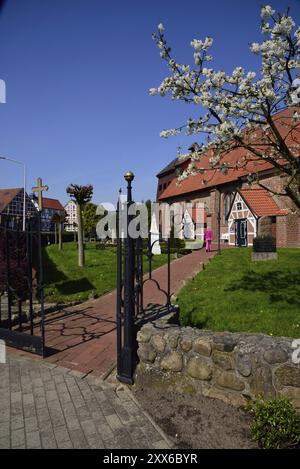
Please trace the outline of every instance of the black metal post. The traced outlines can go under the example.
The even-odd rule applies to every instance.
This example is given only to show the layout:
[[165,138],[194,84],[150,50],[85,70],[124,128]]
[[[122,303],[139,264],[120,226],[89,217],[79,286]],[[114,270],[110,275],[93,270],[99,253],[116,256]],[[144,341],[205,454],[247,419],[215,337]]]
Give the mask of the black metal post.
[[221,254],[221,218],[221,191],[218,191],[218,196],[219,194],[218,201],[218,214],[217,218],[218,224],[218,254]]
[[38,251],[39,263],[38,267],[39,269],[38,282],[38,286],[40,305],[40,317],[41,315],[40,324],[40,328],[42,340],[42,355],[45,356],[45,336],[44,313],[44,289],[43,270],[42,249],[41,226],[41,210],[39,210],[37,220],[38,224],[37,228],[38,232],[37,234],[38,238]]
[[7,289],[8,311],[8,329],[11,330],[12,328],[12,297],[10,283],[11,279],[10,258],[10,246],[9,225],[9,217],[7,217],[6,224],[6,232],[5,230],[6,238],[6,275]]
[[170,253],[170,237],[168,237],[167,242],[167,253],[168,251],[167,258],[167,267],[168,271],[167,280],[167,306],[168,312],[170,312],[171,302],[171,271],[170,264],[171,260]]
[[[16,245],[17,265],[18,269],[20,269],[21,260],[20,256],[21,256],[20,235],[20,231],[19,220],[20,219],[16,218]],[[18,318],[19,332],[22,332],[23,327],[22,326],[22,301],[19,296],[20,292],[18,292],[17,296],[18,296],[17,300],[18,308]],[[21,283],[23,280],[22,278]]]
[[135,315],[134,281],[135,277],[134,266],[134,239],[131,238],[128,229],[130,224],[131,218],[129,214],[129,209],[133,202],[132,199],[132,186],[131,184],[134,177],[133,173],[127,172],[124,177],[128,184],[127,187],[127,198],[126,229],[124,235],[124,344],[122,350],[120,367],[118,367],[119,372],[118,377],[119,381],[129,384],[133,384],[133,376],[136,358],[136,335],[134,319]]
[[116,316],[117,328],[117,373],[119,377],[122,371],[121,363],[122,349],[122,240],[120,234],[120,194],[117,202],[116,219],[116,229],[117,251],[117,312]]
[[26,251],[27,260],[28,278],[28,284],[29,306],[29,311],[30,329],[30,333],[33,337],[34,332],[33,325],[33,307],[32,274],[32,235],[33,237],[32,229],[33,231],[31,218],[30,217],[27,221],[26,238],[26,246],[27,244]]

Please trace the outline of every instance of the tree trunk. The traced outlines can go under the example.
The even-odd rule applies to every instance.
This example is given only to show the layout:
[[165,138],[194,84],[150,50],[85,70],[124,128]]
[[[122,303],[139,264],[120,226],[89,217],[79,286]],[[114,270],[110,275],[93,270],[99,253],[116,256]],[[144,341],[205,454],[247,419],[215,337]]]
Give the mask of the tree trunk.
[[54,230],[55,236],[55,244],[57,244],[57,224],[56,223],[54,224],[55,232]]
[[83,233],[82,212],[82,208],[78,203],[77,208],[77,213],[78,243],[78,266],[82,268],[85,264],[84,241],[83,243]]
[[59,250],[62,250],[62,223],[59,223],[58,227],[59,231],[58,233],[59,243]]

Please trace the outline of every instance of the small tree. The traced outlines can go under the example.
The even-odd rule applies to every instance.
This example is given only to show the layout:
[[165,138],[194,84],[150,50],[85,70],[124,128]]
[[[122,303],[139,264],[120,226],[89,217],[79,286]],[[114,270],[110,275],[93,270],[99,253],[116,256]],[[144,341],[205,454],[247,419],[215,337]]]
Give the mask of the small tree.
[[96,205],[92,203],[87,203],[84,209],[83,216],[83,223],[85,235],[89,237],[92,237],[96,235],[96,228],[97,224],[100,219],[100,216],[96,214],[97,209],[97,205]]
[[[158,25],[158,32],[153,38],[160,50],[160,56],[167,64],[170,73],[161,83],[158,88],[150,88],[150,95],[170,96],[173,100],[179,100],[195,105],[200,111],[198,117],[188,117],[187,121],[178,127],[161,132],[161,136],[165,138],[185,131],[187,135],[200,133],[204,136],[203,143],[195,146],[191,153],[191,163],[178,179],[183,179],[198,172],[203,173],[208,169],[201,168],[201,156],[205,153],[210,156],[210,170],[220,170],[225,175],[229,169],[245,168],[249,181],[257,183],[274,194],[289,197],[300,210],[300,105],[300,81],[299,77],[300,29],[287,11],[285,14],[276,13],[269,4],[261,8],[261,31],[264,36],[263,42],[250,44],[250,51],[261,58],[261,67],[258,75],[253,71],[246,72],[242,67],[236,67],[230,75],[223,70],[217,70],[211,67],[212,57],[210,50],[214,40],[209,36],[203,40],[195,39],[191,41],[194,65],[179,64],[171,55],[171,49],[166,42],[163,24]],[[283,190],[277,192],[263,185],[259,179],[259,168],[267,163],[285,176],[283,180]],[[233,167],[226,161],[226,155],[236,149],[242,149],[241,154]],[[248,171],[247,164],[258,169]]]
[[78,239],[78,263],[79,267],[83,267],[85,264],[84,241],[83,236],[83,211],[86,204],[91,200],[93,193],[93,185],[88,185],[82,186],[74,184],[70,184],[65,191],[69,194],[72,200],[76,203],[77,209],[77,217]]
[[[62,250],[63,244],[62,237],[62,233],[63,227],[66,221],[66,212],[57,212],[53,215],[52,220],[52,221],[55,225],[55,232],[56,234],[58,230],[58,238],[59,250]],[[56,241],[56,235],[55,237],[55,243]]]

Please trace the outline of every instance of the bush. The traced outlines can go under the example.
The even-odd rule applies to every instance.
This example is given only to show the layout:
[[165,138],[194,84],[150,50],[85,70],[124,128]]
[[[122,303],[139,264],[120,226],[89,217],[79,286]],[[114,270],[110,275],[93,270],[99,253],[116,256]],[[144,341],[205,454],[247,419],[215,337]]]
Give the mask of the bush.
[[286,397],[280,397],[269,400],[263,400],[261,396],[258,399],[248,404],[248,409],[253,417],[253,421],[251,425],[251,431],[252,439],[257,442],[260,447],[264,449],[277,449],[284,448],[296,445],[300,442],[300,417],[293,405]]
[[256,252],[276,252],[276,239],[271,236],[257,236],[253,241],[253,251]]

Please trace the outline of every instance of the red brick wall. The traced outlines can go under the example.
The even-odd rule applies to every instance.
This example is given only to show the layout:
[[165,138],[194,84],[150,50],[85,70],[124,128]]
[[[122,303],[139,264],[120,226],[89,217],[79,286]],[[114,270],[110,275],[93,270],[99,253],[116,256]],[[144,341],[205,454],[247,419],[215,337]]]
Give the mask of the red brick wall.
[[277,247],[300,247],[300,216],[295,214],[288,214],[290,215],[277,217],[276,229]]
[[[244,183],[241,187],[241,182],[237,181],[214,190],[200,191],[194,194],[185,194],[173,200],[185,200],[205,202],[211,215],[207,218],[207,225],[213,230],[214,242],[217,242],[218,236],[218,217],[219,189],[221,192],[221,235],[228,232],[228,226],[223,217],[224,209],[224,195],[230,191],[234,191],[240,187],[249,188],[248,184]],[[276,216],[276,223],[272,223],[268,230],[268,234],[272,234],[276,238],[278,247],[300,247],[300,215]],[[274,176],[269,175],[261,179],[264,185],[275,191],[281,192],[285,178],[278,175]],[[292,208],[294,203],[287,197],[274,196],[274,198],[280,208]],[[159,184],[167,183],[176,176],[175,172],[159,179]],[[172,203],[172,198],[167,202]]]
[[168,174],[159,178],[158,180],[157,191],[157,201],[159,197],[169,184],[176,176],[176,173],[174,172],[169,174]]

